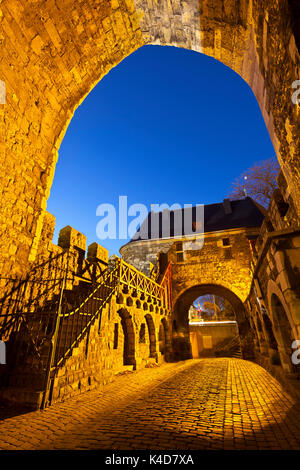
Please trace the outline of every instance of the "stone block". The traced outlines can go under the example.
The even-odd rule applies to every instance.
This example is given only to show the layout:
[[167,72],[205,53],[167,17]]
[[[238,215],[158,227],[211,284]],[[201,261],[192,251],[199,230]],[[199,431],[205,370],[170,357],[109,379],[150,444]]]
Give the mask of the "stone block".
[[71,247],[78,248],[84,251],[86,250],[86,236],[73,228],[70,226],[65,226],[59,233],[58,245],[62,248],[65,249],[73,248]]
[[108,263],[109,255],[109,251],[105,248],[98,244],[98,243],[95,242],[90,245],[89,245],[87,253],[87,259],[91,261],[93,260],[102,261],[105,263]]
[[277,277],[277,281],[280,285],[282,292],[286,291],[286,290],[291,288],[291,286],[286,272],[282,271]]
[[276,264],[277,270],[279,273],[283,271],[285,268],[285,264],[284,253],[281,251],[277,251],[274,255],[275,262]]
[[296,248],[300,248],[300,236],[296,236],[298,237],[293,237],[293,246]]

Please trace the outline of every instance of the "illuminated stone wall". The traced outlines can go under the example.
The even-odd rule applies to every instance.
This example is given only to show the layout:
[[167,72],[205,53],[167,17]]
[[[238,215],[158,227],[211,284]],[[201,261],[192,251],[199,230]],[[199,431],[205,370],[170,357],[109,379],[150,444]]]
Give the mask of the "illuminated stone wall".
[[1,46],[0,79],[6,83],[6,105],[0,105],[1,114],[0,141],[1,148],[0,171],[1,202],[0,257],[1,273],[20,274],[28,269],[27,261],[35,258],[43,223],[44,212],[49,195],[61,141],[76,108],[97,82],[124,58],[143,44],[142,36],[132,0],[94,0],[90,2],[29,0],[23,1],[5,0],[0,2],[0,40]]
[[[82,340],[77,348],[73,349],[72,354],[59,369],[56,375],[54,383],[53,401],[59,401],[71,396],[96,387],[100,387],[113,380],[115,374],[127,372],[145,367],[150,367],[162,361],[164,357],[159,351],[159,330],[161,323],[161,316],[155,312],[149,312],[150,305],[145,312],[143,305],[137,309],[135,298],[131,307],[127,299],[131,296],[123,294],[122,298],[114,295],[109,303],[102,312],[101,319],[101,326],[99,330],[99,318],[91,327],[88,337]],[[125,336],[134,352],[131,364],[124,364],[124,346]],[[124,326],[124,315],[128,316],[128,320],[132,325],[132,332]],[[150,333],[146,316],[153,321],[154,330]],[[144,336],[141,332],[141,327],[144,331]]]
[[[299,107],[292,104],[292,82],[300,78],[299,55],[292,32],[288,1],[250,0],[231,1],[227,0],[92,0],[85,2],[70,0],[51,1],[35,0],[2,0],[0,4],[0,38],[1,46],[0,79],[6,83],[6,105],[0,105],[1,159],[0,167],[1,203],[0,255],[1,273],[20,274],[28,270],[28,260],[33,261],[36,255],[43,224],[43,220],[61,142],[75,110],[89,92],[110,69],[135,50],[145,44],[166,44],[195,50],[216,58],[242,76],[251,87],[258,101],[278,157],[284,172],[299,215],[299,154],[300,150]],[[216,92],[221,94],[222,82]]]
[[[183,292],[192,287],[203,284],[222,286],[230,290],[243,302],[246,298],[250,289],[252,278],[250,267],[251,267],[252,254],[247,236],[258,234],[259,229],[239,229],[233,230],[223,231],[219,233],[205,234],[204,244],[201,250],[192,250],[186,252],[184,261],[180,262],[177,261],[176,245],[173,245],[168,258],[173,262],[172,271],[173,295],[174,303]],[[223,240],[229,238],[230,246],[223,247]]]
[[[167,253],[168,261],[172,261],[172,281],[173,303],[185,291],[194,286],[205,284],[218,285],[228,289],[235,293],[243,303],[246,299],[250,289],[252,280],[251,268],[252,254],[248,238],[259,234],[259,228],[246,229],[242,228],[233,230],[225,230],[218,232],[205,234],[203,248],[199,250],[188,250],[183,252],[184,259],[177,261],[181,252],[177,252],[177,243],[181,240],[151,240],[131,242],[123,246],[120,251],[124,260],[142,271],[147,272],[151,262],[157,268],[157,260],[159,253]],[[229,239],[229,246],[223,246],[223,239]]]
[[299,339],[300,331],[300,228],[295,215],[295,210],[292,199],[282,175],[278,175],[279,188],[274,194],[269,209],[268,214],[262,226],[260,235],[255,246],[256,250],[253,266],[253,280],[246,304],[249,316],[252,320],[252,324],[256,331],[256,348],[261,362],[270,364],[274,355],[279,357],[283,369],[294,374],[296,370],[291,361],[293,340]]
[[[78,318],[67,326],[68,318],[61,320],[58,343],[62,346],[68,342],[76,328],[76,322],[82,325],[83,336],[66,356],[57,368],[47,394],[46,403],[51,389],[51,402],[60,401],[82,392],[105,384],[113,380],[115,374],[128,372],[144,367],[152,367],[165,360],[169,360],[172,354],[170,313],[166,309],[150,296],[131,287],[120,284],[105,306],[97,316],[88,329],[84,330],[85,323]],[[86,252],[86,236],[68,225],[59,232],[58,246],[52,242],[56,219],[49,213],[45,212],[43,229],[38,247],[38,259],[42,268],[34,270],[34,281],[42,286],[34,297],[35,317],[27,320],[29,329],[32,327],[39,341],[38,331],[44,339],[42,343],[37,341],[38,352],[33,348],[27,348],[33,338],[16,331],[4,338],[7,343],[8,362],[0,371],[2,375],[0,398],[5,401],[21,403],[38,409],[42,404],[48,360],[50,356],[49,341],[45,327],[41,330],[34,329],[40,312],[37,300],[43,308],[43,321],[46,325],[51,313],[50,300],[61,295],[62,281],[66,274],[64,295],[68,303],[68,311],[77,308],[95,289],[93,282],[101,283],[101,273],[113,262],[115,257],[108,258],[108,251],[96,243],[92,243]],[[29,272],[28,294],[32,293],[34,282]],[[23,290],[22,306],[28,302],[27,291]],[[55,274],[58,282],[46,282]],[[58,256],[59,263],[50,262]],[[92,316],[96,311],[96,304],[93,310]],[[54,334],[53,323],[51,333]]]
[[252,283],[252,277],[251,264],[253,260],[253,256],[249,238],[258,237],[261,228],[242,228],[218,231],[205,234],[202,250],[183,249],[186,245],[178,239],[163,240],[148,240],[131,242],[121,248],[120,252],[125,261],[132,263],[140,270],[148,269],[149,262],[154,263],[160,252],[166,253],[168,261],[172,263],[172,289],[173,309],[172,313],[173,331],[173,356],[178,359],[185,359],[191,357],[190,336],[188,322],[188,311],[190,306],[200,295],[213,294],[226,298],[231,304],[235,313],[243,346],[244,358],[252,359],[252,343],[250,327],[243,305],[249,294]]

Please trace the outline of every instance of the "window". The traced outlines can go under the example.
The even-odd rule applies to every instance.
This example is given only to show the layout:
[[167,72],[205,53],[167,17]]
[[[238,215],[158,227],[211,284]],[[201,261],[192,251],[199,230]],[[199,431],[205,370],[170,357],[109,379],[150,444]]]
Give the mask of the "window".
[[223,246],[225,247],[229,247],[230,245],[230,240],[229,238],[225,238],[221,241],[223,242]]
[[223,238],[222,241],[223,253],[224,259],[232,259],[232,252],[231,247],[230,238]]
[[177,262],[183,262],[184,260],[184,254],[183,243],[181,242],[177,242],[175,246],[176,246],[176,250]]

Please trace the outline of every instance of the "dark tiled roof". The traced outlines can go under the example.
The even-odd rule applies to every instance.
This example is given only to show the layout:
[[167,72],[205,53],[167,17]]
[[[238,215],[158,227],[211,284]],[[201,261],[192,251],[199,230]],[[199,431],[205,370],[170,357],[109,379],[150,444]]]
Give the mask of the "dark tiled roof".
[[[245,227],[260,227],[264,219],[263,208],[249,197],[243,199],[230,201],[225,199],[223,203],[204,205],[204,231],[205,233]],[[166,238],[162,233],[162,212],[156,213],[155,220],[151,211],[142,225],[143,233],[148,233],[148,239]],[[170,238],[174,237],[174,220],[176,220],[176,216],[181,217],[183,227],[184,217],[186,209],[181,209],[170,213]],[[195,222],[197,221],[196,212],[196,206],[194,206],[192,212],[193,228],[184,235],[192,235],[195,231]],[[131,242],[147,238],[139,236],[139,230]],[[152,230],[151,236],[151,226],[155,226],[156,230]],[[202,230],[197,232],[204,232]]]

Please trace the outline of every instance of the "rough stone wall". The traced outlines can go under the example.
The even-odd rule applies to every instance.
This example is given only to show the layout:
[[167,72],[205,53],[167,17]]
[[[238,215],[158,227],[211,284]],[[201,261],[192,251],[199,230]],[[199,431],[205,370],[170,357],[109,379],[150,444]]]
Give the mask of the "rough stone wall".
[[[189,329],[190,330],[191,344],[194,340],[194,351],[193,348],[193,343],[192,345],[193,357],[203,357],[212,356],[216,355],[219,346],[225,343],[239,334],[238,331],[237,324],[231,323],[229,324],[214,324],[196,325],[190,324]],[[211,348],[207,348],[207,345],[202,337],[207,336],[211,339]]]
[[[47,393],[46,403],[51,395],[51,402],[59,401],[78,393],[103,385],[112,380],[115,374],[131,371],[141,367],[149,367],[171,358],[171,338],[170,311],[151,297],[125,284],[119,286],[104,308],[87,330],[78,344],[57,368]],[[55,226],[55,218],[46,211],[43,229],[38,248],[38,257],[43,267],[42,271],[34,271],[37,282],[41,281],[41,288],[37,296],[33,296],[33,305],[37,309],[37,299],[42,305],[61,293],[62,281],[66,272],[66,281],[64,295],[68,300],[68,310],[79,301],[76,294],[80,294],[80,302],[92,292],[95,278],[102,271],[100,266],[114,264],[115,257],[108,258],[108,250],[95,243],[90,245],[85,259],[86,247],[86,236],[68,225],[59,232],[59,246],[51,243]],[[45,350],[39,350],[43,363],[42,367],[36,368],[37,358],[36,353],[27,348],[27,357],[19,356],[16,362],[9,363],[8,368],[4,371],[6,387],[0,389],[0,398],[6,401],[14,401],[38,408],[42,405],[47,363],[49,358],[48,337]],[[70,335],[73,331],[74,323],[67,326],[68,316],[62,321],[58,340],[61,346],[68,343]],[[59,282],[48,282],[56,265],[49,262],[57,255],[61,255],[58,273]],[[16,336],[19,345],[27,346],[28,338]],[[28,292],[32,294],[32,282],[29,282]],[[22,305],[26,305],[27,297],[26,292]],[[14,343],[8,335],[8,345]],[[34,328],[38,310],[32,323]]]
[[[194,286],[202,284],[216,284],[227,288],[233,292],[244,302],[250,290],[252,278],[250,269],[252,257],[249,241],[246,236],[249,234],[255,234],[259,230],[242,230],[224,231],[219,234],[210,235],[210,234],[205,235],[204,244],[202,250],[186,251],[185,261],[177,262],[176,257],[176,249],[174,245],[170,251],[169,258],[172,263],[172,278],[173,294],[174,304],[181,293]],[[230,247],[222,247],[222,241],[225,237],[230,239]]]
[[[149,367],[162,361],[164,357],[159,350],[159,329],[163,318],[159,312],[144,310],[143,305],[138,309],[135,300],[133,306],[128,306],[129,295],[122,295],[122,303],[118,295],[114,295],[109,303],[102,312],[100,328],[98,318],[90,329],[88,336],[81,341],[78,347],[73,350],[72,354],[59,369],[55,377],[52,400],[59,401],[78,393],[97,387],[102,386],[113,379],[116,374],[144,367]],[[124,364],[124,348],[125,334],[122,323],[122,317],[119,312],[123,310],[129,313],[132,322],[134,334],[129,340],[133,343],[135,352],[133,364]],[[155,330],[151,336],[147,323],[146,315],[152,318]],[[140,339],[140,330],[143,323],[145,327],[145,333],[142,343]],[[118,336],[117,343],[115,340],[115,325],[117,325]],[[150,338],[152,347],[150,351]]]
[[[260,234],[255,247],[256,251],[253,264],[253,280],[250,292],[246,304],[249,316],[256,331],[257,342],[256,350],[270,361],[275,349],[270,343],[270,338],[265,329],[266,323],[270,323],[277,345],[282,365],[288,372],[294,372],[291,361],[291,356],[293,351],[291,347],[292,339],[298,339],[300,331],[300,232],[298,219],[295,215],[295,209],[285,182],[279,175],[279,188],[274,194],[270,204],[267,217],[262,226]],[[279,313],[272,303],[273,294],[279,300],[281,307]]]
[[92,0],[88,2],[69,0],[54,1],[28,0],[2,0],[0,4],[0,36],[1,46],[0,79],[6,83],[6,105],[1,105],[1,202],[1,272],[19,274],[27,270],[28,260],[34,260],[42,229],[44,213],[53,177],[59,147],[67,127],[76,108],[97,82],[126,56],[144,44],[168,44],[191,49],[210,55],[230,67],[244,78],[252,89],[258,101],[299,215],[300,211],[299,182],[300,158],[299,106],[291,104],[292,82],[300,78],[299,54],[292,31],[288,0],[239,0],[134,0]]
[[[167,251],[168,261],[172,263],[172,296],[173,304],[172,321],[177,324],[173,330],[173,348],[174,356],[181,359],[191,357],[188,321],[188,310],[190,305],[198,296],[211,292],[226,297],[228,301],[232,303],[239,325],[239,329],[245,354],[252,354],[251,347],[251,339],[248,333],[249,328],[248,321],[245,315],[243,304],[249,294],[252,283],[252,275],[251,266],[253,259],[252,251],[248,237],[258,236],[260,228],[242,228],[205,234],[202,250],[186,250],[185,240],[181,241],[183,252],[178,252],[178,245],[179,239],[172,239],[167,242],[162,240],[148,240],[133,242],[126,245],[120,251],[126,261],[130,260],[141,270],[146,259],[157,257],[159,252]],[[198,287],[203,290],[200,295]]]
[[1,167],[0,171],[1,203],[1,272],[20,274],[26,271],[29,254],[32,261],[35,257],[43,224],[44,211],[52,182],[60,144],[69,123],[76,108],[98,81],[125,57],[143,44],[142,38],[132,0],[55,1],[31,0],[2,0],[0,4],[0,41],[1,45],[0,78],[6,85],[6,104],[1,106]]
[[43,226],[37,250],[37,255],[35,261],[32,265],[33,266],[44,261],[47,262],[50,258],[60,254],[65,254],[68,259],[67,268],[73,276],[91,281],[93,276],[99,275],[106,267],[108,263],[109,255],[108,250],[95,242],[86,247],[86,236],[77,230],[69,226],[64,227],[60,231],[57,245],[52,242],[55,226],[55,217],[45,210],[43,220]]
[[[159,253],[168,253],[168,260],[172,262],[172,286],[173,298],[174,304],[180,294],[187,289],[199,284],[218,284],[231,290],[244,302],[250,290],[252,279],[251,269],[252,254],[247,236],[258,235],[260,229],[239,229],[241,230],[224,231],[214,234],[205,234],[203,248],[200,250],[190,250],[184,252],[184,258],[181,262],[177,260],[176,241],[152,240],[132,242],[122,247],[120,251],[124,260],[144,272],[149,269],[149,263],[152,262],[157,269],[157,259]],[[230,238],[230,247],[223,247],[222,242],[224,238]]]

